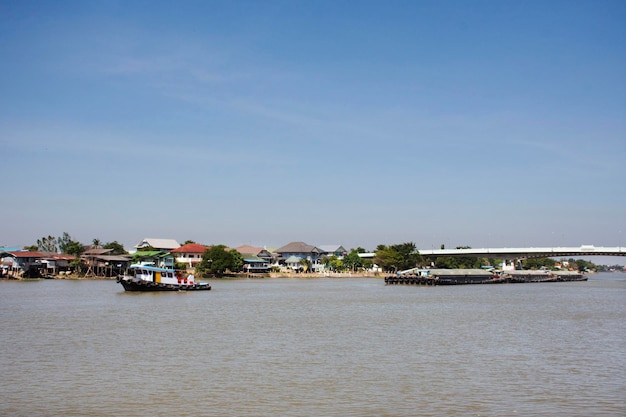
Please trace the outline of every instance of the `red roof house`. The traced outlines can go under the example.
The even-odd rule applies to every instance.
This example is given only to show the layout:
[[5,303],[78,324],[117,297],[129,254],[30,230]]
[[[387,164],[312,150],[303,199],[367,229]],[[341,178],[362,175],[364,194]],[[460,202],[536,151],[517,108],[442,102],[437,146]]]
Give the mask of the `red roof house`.
[[207,249],[210,249],[210,247],[205,245],[194,243],[189,243],[177,248],[170,251],[175,257],[176,262],[183,263],[187,264],[189,267],[193,267],[199,263],[202,259],[202,255],[204,254]]

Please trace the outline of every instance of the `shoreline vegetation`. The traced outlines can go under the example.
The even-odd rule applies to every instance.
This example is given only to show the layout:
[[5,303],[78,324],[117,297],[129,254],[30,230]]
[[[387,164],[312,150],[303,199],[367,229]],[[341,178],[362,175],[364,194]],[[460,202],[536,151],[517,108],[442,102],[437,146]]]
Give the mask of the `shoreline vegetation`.
[[[209,246],[187,241],[180,248],[189,245],[191,253],[202,253],[201,257],[194,255],[188,258],[197,258],[194,265],[184,257],[176,259],[180,247],[173,251],[142,245],[140,251],[129,253],[116,241],[102,245],[99,239],[94,239],[91,245],[84,245],[72,239],[66,231],[62,237],[47,236],[38,240],[36,245],[24,247],[22,251],[3,252],[14,258],[10,263],[3,262],[0,278],[13,279],[31,279],[35,278],[84,280],[95,279],[114,279],[126,273],[130,263],[151,262],[155,265],[163,263],[178,271],[206,280],[253,278],[257,279],[270,278],[340,278],[363,277],[380,278],[401,271],[409,271],[415,268],[456,269],[508,269],[507,260],[498,258],[467,256],[422,256],[413,242],[389,245],[379,244],[373,252],[360,247],[347,251],[341,247],[343,256],[336,249],[324,251],[302,242],[292,242],[274,253],[259,248],[245,247],[246,251],[257,250],[255,253],[244,253],[221,244]],[[532,270],[565,270],[586,272],[606,270],[612,267],[599,266],[583,259],[526,258],[516,261],[515,269]],[[457,246],[456,249],[470,249],[470,246]],[[166,256],[171,257],[167,263],[162,260]],[[180,245],[176,241],[167,243]],[[294,253],[299,256],[286,256]]]

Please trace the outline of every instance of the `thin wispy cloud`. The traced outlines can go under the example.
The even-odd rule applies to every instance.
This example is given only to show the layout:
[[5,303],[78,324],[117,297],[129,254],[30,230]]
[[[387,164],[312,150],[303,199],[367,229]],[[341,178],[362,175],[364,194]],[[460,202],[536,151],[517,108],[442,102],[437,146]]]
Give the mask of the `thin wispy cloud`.
[[[180,221],[181,229],[210,228],[213,221],[232,226],[237,237],[247,233],[236,217],[250,207],[262,209],[264,222],[281,226],[286,213],[291,213],[288,232],[275,227],[274,235],[306,241],[310,230],[329,232],[326,242],[350,240],[350,236],[333,236],[360,213],[358,239],[386,236],[391,240],[413,233],[453,246],[455,237],[482,236],[490,224],[505,225],[512,242],[540,239],[542,232],[534,218],[545,215],[544,224],[558,223],[553,214],[570,212],[580,190],[593,192],[590,209],[610,207],[607,223],[624,224],[626,188],[619,179],[626,151],[622,68],[626,68],[620,6],[615,2],[581,3],[570,9],[566,2],[519,8],[495,8],[486,4],[406,2],[401,5],[364,2],[357,7],[325,7],[305,2],[293,7],[271,0],[262,3],[210,2],[155,3],[150,6],[131,2],[72,3],[73,8],[44,3],[35,8],[28,3],[12,2],[9,16],[0,16],[2,30],[0,79],[0,149],[7,160],[2,166],[3,175],[37,190],[43,177],[84,190],[94,189],[82,173],[120,200],[127,200],[141,187],[135,179],[164,178],[158,185],[194,201],[198,207],[213,207],[210,220],[199,209]],[[23,213],[22,224],[32,224],[40,205],[23,195],[11,213]],[[583,224],[567,233],[577,245],[589,234],[610,236],[610,230],[593,230]],[[80,208],[58,203],[59,218],[80,218]],[[47,193],[60,201],[75,196],[63,187]],[[110,214],[94,202],[93,215],[106,222]],[[154,218],[166,218],[172,213],[154,208]],[[95,192],[80,201],[102,201]],[[551,19],[567,8],[567,19]],[[364,247],[385,242],[353,242]],[[550,200],[551,211],[537,203]],[[506,207],[515,207],[513,223]],[[210,192],[198,185],[211,181]],[[111,175],[118,184],[109,186]]]
[[[146,143],[146,136],[144,132],[123,132],[117,131],[105,132],[74,125],[55,125],[40,129],[31,129],[27,127],[19,127],[14,130],[4,129],[0,130],[1,142],[6,152],[14,154],[25,154],[44,150],[62,158],[68,155],[98,155],[130,160],[145,159],[156,164],[178,162],[185,164],[201,161],[209,164],[227,166],[234,160],[241,162],[251,162],[263,164],[266,159],[258,157],[263,155],[263,149],[259,148],[250,154],[228,149],[222,146],[206,146],[198,147],[197,143],[160,137],[151,133],[147,138],[150,143]],[[214,142],[228,142],[224,139],[213,139]],[[171,158],[174,150],[177,158]],[[150,135],[154,139],[150,142]]]

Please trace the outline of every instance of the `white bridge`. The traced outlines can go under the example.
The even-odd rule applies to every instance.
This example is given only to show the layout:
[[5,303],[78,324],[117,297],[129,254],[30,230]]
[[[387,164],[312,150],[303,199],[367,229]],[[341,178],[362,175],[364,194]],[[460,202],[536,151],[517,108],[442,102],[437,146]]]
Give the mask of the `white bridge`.
[[579,247],[548,247],[514,248],[475,248],[461,249],[429,249],[419,250],[419,254],[425,257],[477,257],[492,258],[515,259],[566,257],[595,256],[626,256],[626,247],[598,247],[591,245],[583,245]]

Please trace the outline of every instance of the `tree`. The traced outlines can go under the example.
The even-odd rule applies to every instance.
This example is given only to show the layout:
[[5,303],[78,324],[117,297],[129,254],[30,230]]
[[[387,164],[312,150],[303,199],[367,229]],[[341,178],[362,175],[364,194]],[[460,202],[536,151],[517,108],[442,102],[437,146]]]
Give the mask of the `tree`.
[[312,268],[312,264],[311,260],[306,258],[302,258],[299,263],[302,267],[302,271],[306,273],[306,272],[310,272],[311,268]]
[[58,251],[57,243],[57,239],[50,235],[47,237],[41,237],[43,238],[37,240],[37,250],[40,251],[44,252],[57,253]]
[[547,258],[531,258],[522,260],[522,268],[524,269],[535,270],[543,268],[552,269],[555,267],[556,263],[555,259]]
[[244,262],[241,253],[234,249],[230,249],[229,253],[232,257],[232,264],[230,268],[229,269],[234,272],[236,271],[240,271],[242,267]]
[[333,255],[332,255],[329,260],[330,268],[333,271],[340,271],[338,272],[345,270],[345,267],[342,260],[337,258],[337,256]]
[[374,263],[372,259],[362,259],[362,268],[365,270],[370,270],[374,267]]
[[398,252],[391,247],[384,245],[379,245],[375,252],[374,263],[378,264],[384,271],[397,271],[401,268],[399,266],[402,261],[401,256]]
[[375,252],[374,263],[378,264],[384,271],[399,271],[414,268],[421,264],[423,261],[422,257],[416,249],[415,244],[411,242],[407,242],[407,243],[392,245],[391,246],[379,245]]
[[101,244],[102,246],[100,239],[96,238],[95,237],[92,241],[92,246],[95,248],[101,248]]
[[233,249],[227,252],[227,247],[221,244],[219,245],[215,245],[205,251],[199,264],[196,269],[199,275],[212,274],[219,277],[223,275],[227,271],[233,272],[239,270],[243,264],[243,260],[240,253]]
[[117,242],[118,241],[112,241],[114,242],[109,242],[104,245],[103,248],[106,249],[111,249],[113,250],[109,253],[112,255],[118,255],[127,254],[128,252],[124,249],[123,245]]
[[57,242],[61,253],[67,253],[66,250],[72,241],[72,239],[68,232],[64,232],[62,236],[57,238]]
[[406,243],[393,245],[392,248],[398,252],[401,256],[403,260],[400,265],[401,270],[415,268],[424,261],[421,256],[417,250],[415,244],[412,242],[408,242]]
[[62,237],[60,237],[57,239],[60,251],[65,254],[69,254],[73,255],[78,256],[83,252],[83,247],[81,243],[73,240],[70,235],[66,232],[64,232]]
[[[325,271],[326,270],[330,270],[331,261],[331,257],[327,256],[328,255],[324,255],[320,257],[320,264],[321,262],[324,266]],[[333,254],[332,256],[334,256]]]
[[363,268],[363,261],[356,250],[352,250],[351,252],[344,257],[342,261],[345,268],[354,271],[356,271]]
[[[448,257],[439,257],[435,259],[434,263],[436,268],[449,269],[476,269],[481,268],[482,265],[490,262],[484,258],[450,256]],[[471,247],[467,246],[459,246],[455,249],[471,249]]]
[[596,265],[591,262],[587,261],[583,259],[578,259],[572,264],[577,266],[578,271],[582,271],[581,272],[589,270],[595,270],[599,268]]
[[446,256],[448,257],[437,257],[434,261],[434,265],[436,268],[443,269],[453,269],[457,268],[457,263],[454,257]]
[[63,253],[69,254],[78,257],[81,255],[84,250],[84,248],[82,244],[78,242],[74,241],[71,241],[71,242],[66,245],[65,245]]

